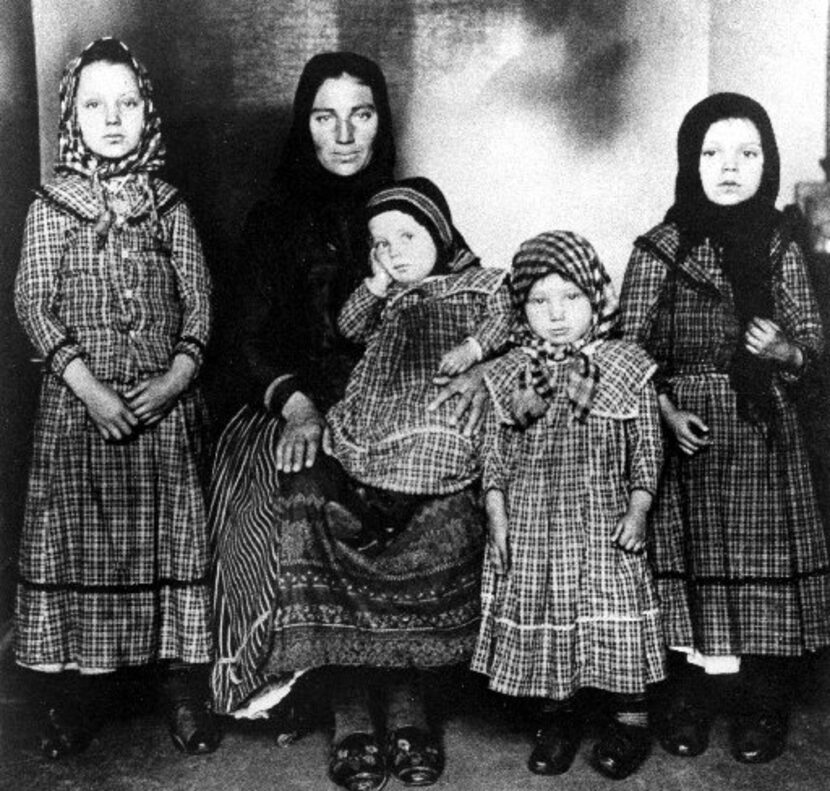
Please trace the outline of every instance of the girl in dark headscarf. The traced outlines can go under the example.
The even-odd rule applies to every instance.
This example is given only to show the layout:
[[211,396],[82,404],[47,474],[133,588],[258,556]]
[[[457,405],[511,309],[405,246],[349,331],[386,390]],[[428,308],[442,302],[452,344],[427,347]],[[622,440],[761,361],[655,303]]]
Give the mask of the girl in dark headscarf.
[[[404,534],[379,555],[369,555],[337,539],[326,518],[326,502],[342,502],[352,486],[337,463],[320,450],[325,410],[342,397],[347,379],[362,350],[338,332],[336,316],[351,292],[371,273],[365,207],[370,195],[391,180],[394,150],[386,87],[380,71],[371,61],[351,53],[330,53],[312,58],[299,81],[293,123],[270,198],[254,208],[246,228],[244,267],[249,271],[245,290],[242,349],[247,363],[249,403],[231,421],[220,442],[215,469],[211,518],[216,551],[215,605],[220,655],[213,677],[216,705],[223,713],[270,704],[288,689],[285,680],[300,671],[328,666],[327,673],[310,676],[328,679],[335,726],[329,775],[344,788],[369,790],[384,784],[390,770],[408,784],[434,783],[444,767],[440,743],[427,725],[418,670],[466,662],[471,651],[478,619],[478,584],[484,527],[473,487],[407,503],[403,510],[379,498],[376,505]],[[369,709],[368,677],[384,691],[390,745],[382,744]],[[258,696],[270,680],[276,697]],[[298,689],[285,706],[302,699]]]
[[642,344],[657,359],[659,400],[670,441],[668,463],[655,509],[652,554],[664,601],[688,596],[689,618],[680,610],[667,612],[668,643],[677,649],[661,741],[666,750],[681,755],[697,755],[707,747],[713,702],[723,698],[712,689],[713,678],[738,672],[739,706],[732,731],[732,753],[737,760],[753,763],[771,760],[784,749],[791,659],[830,643],[830,572],[804,448],[789,392],[821,349],[821,325],[801,256],[775,206],[779,183],[779,154],[769,118],[759,103],[739,94],[721,93],[703,100],[688,113],[679,130],[676,198],[663,223],[638,239],[624,281],[621,304],[623,334]]
[[207,466],[207,418],[196,380],[210,329],[210,280],[191,214],[176,190],[157,176],[165,155],[148,73],[119,40],[101,38],[68,64],[62,81],[57,178],[41,189],[28,217],[15,295],[18,315],[45,364],[20,557],[16,634],[17,662],[40,678],[42,751],[54,758],[84,749],[90,740],[116,669],[159,661],[168,663],[169,730],[177,747],[188,753],[211,752],[218,740],[207,706],[207,663],[212,659],[205,493]]

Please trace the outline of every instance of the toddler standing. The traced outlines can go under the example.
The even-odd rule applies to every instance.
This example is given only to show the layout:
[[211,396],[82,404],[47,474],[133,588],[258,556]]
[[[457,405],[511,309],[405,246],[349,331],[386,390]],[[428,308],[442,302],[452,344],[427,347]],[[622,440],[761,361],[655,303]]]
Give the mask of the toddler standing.
[[505,694],[539,699],[542,721],[529,762],[531,772],[554,775],[568,770],[580,743],[582,725],[574,707],[574,695],[585,686],[612,692],[615,714],[593,752],[594,767],[607,777],[622,778],[635,771],[649,752],[645,690],[664,676],[664,655],[658,606],[645,556],[646,520],[661,465],[661,437],[655,392],[650,380],[655,366],[638,346],[608,339],[616,318],[616,298],[610,281],[591,244],[574,233],[559,231],[542,234],[522,244],[513,261],[510,284],[516,324],[513,349],[490,365],[485,379],[493,401],[486,428],[483,484],[491,547],[484,566],[482,624],[472,668],[489,676],[490,688]]
[[117,668],[164,661],[170,732],[176,746],[187,753],[212,752],[218,739],[207,706],[205,668],[211,657],[205,495],[207,421],[203,400],[195,383],[210,329],[210,281],[192,218],[177,191],[154,174],[165,162],[160,126],[147,73],[120,41],[100,38],[67,66],[60,87],[61,109],[57,179],[41,188],[28,214],[15,293],[17,313],[31,341],[45,360],[20,554],[20,574],[16,610],[16,661],[29,672],[39,706],[42,751],[53,759],[87,747]]

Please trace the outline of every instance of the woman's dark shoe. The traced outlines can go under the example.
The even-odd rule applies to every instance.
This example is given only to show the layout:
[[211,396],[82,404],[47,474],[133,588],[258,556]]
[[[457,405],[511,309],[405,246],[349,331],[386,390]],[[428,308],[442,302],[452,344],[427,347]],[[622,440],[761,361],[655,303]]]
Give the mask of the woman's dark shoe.
[[694,757],[700,755],[707,749],[709,742],[709,736],[712,724],[712,715],[705,709],[691,703],[685,699],[678,699],[671,704],[660,725],[658,740],[665,751],[673,755],[684,757]]
[[555,775],[564,773],[569,769],[574,759],[581,740],[581,725],[576,717],[569,715],[557,717],[554,721],[538,730],[535,737],[535,744],[528,761],[528,768],[533,773],[541,775]]
[[169,702],[168,719],[168,725],[171,738],[177,749],[188,755],[201,755],[210,753],[216,750],[219,742],[219,734],[215,719],[207,702],[189,698]]
[[333,746],[329,766],[329,775],[333,782],[349,791],[377,791],[384,786],[388,777],[385,758],[376,738],[373,734],[361,733],[351,733]]
[[731,751],[734,759],[742,763],[755,764],[766,763],[778,757],[785,749],[787,729],[787,718],[785,714],[771,711],[766,711],[739,717],[733,725]]
[[405,786],[426,786],[435,783],[442,773],[444,766],[444,754],[439,740],[433,733],[417,727],[407,726],[396,730],[390,735],[388,757],[391,771]]
[[57,705],[44,711],[41,718],[40,731],[40,750],[47,757],[54,760],[85,751],[92,739],[93,729],[87,726],[79,712],[62,705]]
[[650,737],[647,727],[627,725],[612,720],[599,742],[594,747],[592,754],[592,764],[599,773],[611,779],[622,779],[630,775],[640,767],[650,752]]

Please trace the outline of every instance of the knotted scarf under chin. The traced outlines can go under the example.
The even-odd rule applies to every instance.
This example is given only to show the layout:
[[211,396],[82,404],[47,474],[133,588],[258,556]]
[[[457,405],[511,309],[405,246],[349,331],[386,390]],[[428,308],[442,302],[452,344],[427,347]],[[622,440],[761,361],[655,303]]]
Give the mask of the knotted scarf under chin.
[[584,349],[585,343],[557,347],[527,331],[513,340],[530,359],[525,382],[520,382],[520,388],[531,389],[538,396],[537,400],[524,398],[520,395],[514,402],[515,416],[520,423],[526,424],[544,413],[557,395],[552,386],[548,372],[550,363],[560,363],[567,360],[568,376],[566,391],[574,419],[583,424],[590,413],[600,376],[599,369]]

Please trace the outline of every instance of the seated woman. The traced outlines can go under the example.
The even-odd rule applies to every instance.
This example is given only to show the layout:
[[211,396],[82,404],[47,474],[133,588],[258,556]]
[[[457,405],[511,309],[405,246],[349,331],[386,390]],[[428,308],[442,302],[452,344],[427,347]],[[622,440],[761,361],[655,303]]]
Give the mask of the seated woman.
[[[393,770],[404,782],[426,784],[438,778],[444,762],[439,743],[429,731],[414,671],[468,662],[476,636],[479,616],[479,584],[484,535],[482,515],[472,486],[417,502],[406,514],[406,526],[393,545],[373,558],[332,537],[325,515],[326,502],[339,501],[347,481],[336,461],[318,451],[325,422],[321,414],[340,398],[361,349],[338,333],[335,318],[349,295],[370,272],[364,210],[368,197],[391,179],[395,148],[385,82],[375,63],[348,52],[314,56],[302,73],[294,102],[294,117],[271,198],[254,208],[247,225],[245,251],[250,273],[245,290],[243,350],[252,383],[250,402],[231,422],[221,438],[215,469],[211,515],[215,552],[215,607],[219,658],[212,678],[218,711],[232,712],[267,683],[307,669],[333,665],[331,691],[335,728],[330,772],[335,781],[349,789],[376,789],[386,781],[389,754]],[[386,728],[393,737],[387,752],[369,715],[366,668],[379,669],[387,709]]]
[[409,178],[383,189],[368,202],[367,216],[372,248],[372,274],[351,294],[338,318],[338,328],[347,339],[366,344],[366,351],[347,382],[344,398],[328,412],[324,448],[336,458],[353,481],[362,484],[347,492],[350,515],[334,502],[326,510],[334,534],[366,552],[380,552],[407,523],[398,515],[425,497],[463,490],[480,477],[478,436],[462,433],[448,402],[434,409],[427,408],[439,392],[435,374],[450,376],[469,370],[474,364],[497,353],[507,342],[511,321],[510,302],[503,269],[483,268],[453,224],[449,207],[439,188],[426,178]]

